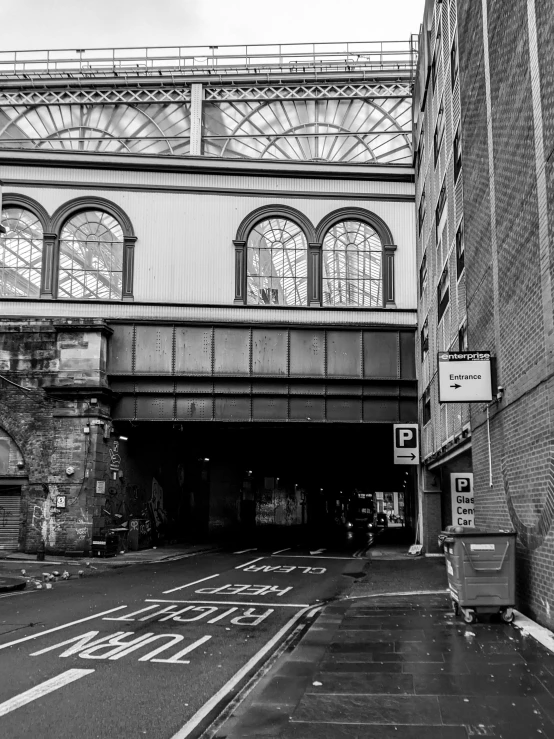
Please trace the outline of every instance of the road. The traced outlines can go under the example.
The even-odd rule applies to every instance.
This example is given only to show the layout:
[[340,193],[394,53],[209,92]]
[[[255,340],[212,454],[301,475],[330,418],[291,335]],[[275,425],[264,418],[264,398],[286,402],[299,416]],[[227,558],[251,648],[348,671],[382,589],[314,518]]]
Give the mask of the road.
[[278,643],[314,613],[314,607],[340,593],[349,583],[342,573],[353,561],[349,552],[318,549],[306,550],[218,552],[173,561],[116,570],[108,574],[56,585],[52,590],[39,590],[0,598],[0,736],[4,739],[24,739],[38,734],[42,739],[114,739],[134,739],[141,736],[157,739],[195,737],[206,723],[236,691],[241,679],[261,664]]

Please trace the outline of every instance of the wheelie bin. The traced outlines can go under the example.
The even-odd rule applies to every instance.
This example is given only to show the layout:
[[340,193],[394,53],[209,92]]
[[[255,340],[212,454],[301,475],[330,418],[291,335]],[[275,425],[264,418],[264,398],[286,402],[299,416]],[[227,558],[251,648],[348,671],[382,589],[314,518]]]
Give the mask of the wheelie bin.
[[461,612],[466,623],[476,622],[478,614],[491,614],[498,613],[507,624],[514,619],[513,608],[515,601],[515,564],[516,532],[464,526],[449,526],[438,538],[444,548],[449,588],[455,613]]

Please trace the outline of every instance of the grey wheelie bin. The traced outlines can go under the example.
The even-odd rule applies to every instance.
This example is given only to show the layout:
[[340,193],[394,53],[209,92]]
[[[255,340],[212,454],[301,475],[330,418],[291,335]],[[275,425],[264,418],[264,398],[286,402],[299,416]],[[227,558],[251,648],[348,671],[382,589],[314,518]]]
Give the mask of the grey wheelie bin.
[[513,607],[515,603],[515,562],[516,532],[487,529],[474,527],[450,526],[438,537],[444,548],[448,579],[448,584],[455,613],[461,611],[465,622],[472,623],[476,621],[478,614],[491,614],[498,613],[505,622],[510,623],[513,619]]

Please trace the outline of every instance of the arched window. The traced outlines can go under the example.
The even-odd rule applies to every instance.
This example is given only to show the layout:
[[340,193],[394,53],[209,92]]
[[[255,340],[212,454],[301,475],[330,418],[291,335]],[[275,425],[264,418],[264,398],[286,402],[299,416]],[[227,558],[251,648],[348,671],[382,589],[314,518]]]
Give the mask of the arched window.
[[338,306],[362,306],[377,307],[383,305],[383,245],[377,232],[366,222],[354,220],[345,220],[337,223],[328,230],[323,240],[322,253],[323,304]]
[[121,225],[113,216],[99,209],[79,211],[64,223],[60,236],[58,286],[58,298],[67,298],[109,300],[122,300],[124,239]]
[[279,217],[272,217],[255,224],[248,234],[246,268],[247,304],[288,305],[308,305],[308,281],[307,240],[301,228],[293,221]]
[[43,228],[40,220],[32,211],[17,205],[8,205],[2,209],[1,221],[7,233],[0,235],[0,297],[39,297],[40,291],[43,251]]

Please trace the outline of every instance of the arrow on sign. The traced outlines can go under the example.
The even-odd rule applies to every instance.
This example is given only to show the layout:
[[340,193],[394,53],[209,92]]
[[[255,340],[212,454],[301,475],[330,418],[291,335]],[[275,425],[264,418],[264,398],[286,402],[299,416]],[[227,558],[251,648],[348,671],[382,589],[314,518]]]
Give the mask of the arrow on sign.
[[461,387],[461,385],[457,384],[453,384],[455,385],[450,385],[451,388],[455,388],[456,389]]
[[414,460],[416,455],[413,453],[409,454],[411,455],[397,455],[399,459],[400,458],[408,458]]

